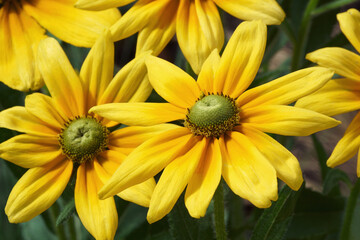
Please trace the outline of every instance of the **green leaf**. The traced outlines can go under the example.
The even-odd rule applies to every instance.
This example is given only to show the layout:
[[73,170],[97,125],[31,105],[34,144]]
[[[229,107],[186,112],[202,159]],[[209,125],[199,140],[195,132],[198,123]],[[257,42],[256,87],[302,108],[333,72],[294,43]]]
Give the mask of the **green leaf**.
[[351,181],[347,174],[339,169],[331,169],[326,176],[323,186],[323,192],[325,195],[329,195],[332,191],[333,193],[335,188],[337,191],[339,188],[339,182],[341,181],[345,183],[349,186],[351,186]]
[[289,225],[292,219],[293,212],[298,198],[302,190],[302,188],[299,189],[299,191],[295,191],[291,190],[288,186],[284,186],[279,195],[278,201],[274,202],[272,206],[264,211],[257,223],[250,240],[273,240],[282,239],[286,233]]
[[75,202],[73,198],[71,201],[66,204],[60,213],[56,221],[56,226],[58,226],[63,223],[69,220],[72,215],[75,211]]
[[341,197],[326,196],[320,193],[312,191],[308,189],[304,189],[297,202],[293,218],[286,235],[287,239],[316,239],[321,236],[325,237],[331,235],[337,235],[340,229],[342,216],[345,204],[345,199]]
[[172,210],[168,215],[168,220],[170,228],[170,233],[173,239],[178,240],[197,240],[204,239],[209,240],[214,239],[214,235],[213,228],[211,222],[211,217],[213,210],[213,205],[209,206],[208,210],[205,217],[198,219],[192,218],[189,214],[185,206],[183,199],[183,195],[182,194]]
[[324,13],[341,7],[347,4],[349,4],[357,1],[355,0],[337,0],[339,1],[335,1],[325,4],[324,4],[315,9],[312,13],[313,16],[319,15]]
[[320,168],[321,172],[322,180],[324,181],[328,172],[331,169],[327,167],[326,162],[328,157],[326,153],[324,148],[321,143],[317,138],[315,134],[314,134],[312,135],[311,135],[313,142],[317,155]]
[[135,231],[141,231],[141,228],[144,223],[146,223],[146,220],[147,208],[142,207],[134,204],[129,204],[123,213],[120,217],[119,222],[118,234],[116,235],[115,239],[128,239],[128,236]]

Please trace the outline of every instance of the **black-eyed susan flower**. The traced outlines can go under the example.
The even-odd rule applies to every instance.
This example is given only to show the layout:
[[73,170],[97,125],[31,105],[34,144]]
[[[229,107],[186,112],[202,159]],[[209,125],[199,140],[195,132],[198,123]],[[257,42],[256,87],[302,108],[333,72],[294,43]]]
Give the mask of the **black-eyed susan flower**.
[[[76,210],[85,228],[97,239],[113,239],[117,228],[118,217],[113,197],[102,201],[98,197],[98,191],[123,161],[127,154],[146,139],[165,130],[173,129],[173,125],[167,124],[148,127],[127,127],[110,132],[109,127],[114,126],[115,123],[93,114],[87,113],[90,108],[99,104],[113,102],[128,102],[144,101],[152,90],[146,77],[146,67],[144,61],[144,56],[140,56],[129,63],[113,77],[114,59],[114,48],[108,33],[105,38],[101,37],[91,50],[82,67],[79,76],[74,70],[56,40],[48,38],[40,42],[38,55],[40,71],[52,97],[38,93],[28,95],[25,100],[25,107],[15,107],[4,110],[0,114],[0,127],[11,129],[25,133],[14,137],[0,144],[0,157],[25,168],[30,168],[19,180],[10,193],[5,209],[7,215],[10,222],[15,223],[27,221],[49,208],[63,192],[73,172],[77,174],[74,194]],[[149,205],[151,195],[155,186],[155,181],[151,178],[118,194],[122,198],[136,203],[143,206]]]
[[[337,47],[327,47],[315,51],[311,53],[307,54],[306,58],[311,61],[328,68],[344,78],[330,80],[326,85],[316,92],[299,100],[295,105],[320,112],[329,116],[333,116],[344,113],[354,111],[360,109],[360,56],[346,49]],[[360,143],[360,113],[358,113],[348,127],[344,135],[337,144],[327,162],[328,167],[335,167],[347,161],[355,155],[359,151]],[[355,9],[349,9],[348,11],[337,15],[341,30],[356,50],[360,53],[360,12]],[[357,174],[360,178],[360,164],[358,162],[357,167]],[[358,160],[360,159],[358,154]]]
[[215,49],[205,62],[199,75],[197,81],[179,68],[164,60],[151,56],[146,61],[150,81],[154,88],[168,103],[116,103],[97,106],[89,110],[104,117],[130,125],[149,125],[178,120],[183,120],[183,125],[160,134],[145,142],[132,152],[99,193],[101,198],[107,198],[164,170],[154,191],[150,204],[147,218],[150,223],[158,220],[165,216],[172,208],[186,186],[185,203],[190,215],[197,218],[204,215],[222,176],[234,193],[248,200],[258,207],[263,208],[269,207],[272,201],[277,200],[277,176],[296,191],[300,187],[303,181],[301,170],[297,159],[284,147],[264,132],[283,135],[303,136],[338,125],[339,122],[327,116],[308,110],[287,105],[306,95],[315,91],[325,84],[332,77],[333,72],[325,68],[317,67],[300,70],[260,86],[247,90],[259,68],[266,44],[266,26],[261,20],[241,23],[229,41],[221,58]]
[[38,90],[44,83],[35,62],[38,45],[41,39],[46,38],[45,31],[47,30],[54,35],[62,40],[74,45],[84,47],[91,47],[104,29],[109,27],[121,16],[117,9],[112,9],[96,12],[77,9],[73,7],[75,0],[60,1],[54,0],[0,0],[0,81],[12,88],[22,91]]
[[[244,1],[230,0],[138,0],[124,16],[111,27],[114,41],[128,37],[138,32],[137,52],[140,53],[144,51],[153,50],[153,55],[158,55],[176,33],[177,39],[180,47],[185,57],[190,64],[195,73],[199,72],[204,61],[215,48],[221,49],[224,42],[224,32],[217,6],[237,18],[244,20],[250,20],[261,19],[267,24],[280,24],[286,15],[275,0],[248,0]],[[107,6],[111,7],[123,5],[132,1],[111,0],[113,1],[103,0],[78,0],[75,6],[87,9],[96,9],[100,10]]]

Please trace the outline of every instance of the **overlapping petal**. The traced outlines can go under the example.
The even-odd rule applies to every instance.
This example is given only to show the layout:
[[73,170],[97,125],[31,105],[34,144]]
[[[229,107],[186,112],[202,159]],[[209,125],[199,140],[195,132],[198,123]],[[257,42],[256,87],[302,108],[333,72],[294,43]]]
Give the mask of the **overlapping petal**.
[[180,3],[177,16],[176,32],[179,45],[185,57],[190,64],[195,73],[199,73],[202,65],[213,49],[217,48],[221,50],[224,40],[224,33],[220,17],[217,9],[212,0],[200,1],[196,0],[196,1],[181,0]]
[[251,20],[262,19],[266,24],[270,25],[274,24],[278,25],[282,22],[285,17],[285,13],[280,6],[275,0],[243,0],[239,1],[229,0],[213,0],[218,6],[237,18],[247,20]]
[[104,92],[97,101],[98,105],[106,103],[123,102],[134,101],[145,101],[149,96],[152,90],[152,88],[148,82],[147,73],[145,62],[146,57],[151,53],[147,52],[140,55],[131,61],[127,64],[119,71],[108,85]]
[[24,168],[30,168],[39,167],[51,162],[62,155],[62,152],[59,146],[59,143],[56,136],[51,137],[37,136],[32,135],[28,134],[21,134],[23,135],[18,135],[0,144],[0,157],[8,161],[20,166]]
[[64,124],[68,120],[53,100],[52,98],[46,95],[38,93],[34,93],[27,96],[25,100],[25,107],[27,111],[49,125],[55,129],[59,132],[63,128]]
[[59,107],[61,107],[64,112],[69,118],[85,114],[85,101],[83,88],[80,79],[60,46],[56,40],[52,38],[46,38],[39,45],[38,62],[41,73],[52,97]]
[[77,171],[77,176],[75,188],[75,204],[78,215],[86,229],[97,239],[112,239],[114,238],[118,223],[118,217],[114,199],[110,198],[103,200],[98,199],[97,191],[101,188],[102,184],[94,168],[94,162],[91,161],[84,164],[80,165]]
[[212,51],[212,52],[206,60],[203,65],[198,77],[197,82],[202,92],[207,93],[216,93],[216,91],[214,91],[214,87],[213,85],[215,77],[215,74],[220,62],[220,58],[218,49],[216,49]]
[[110,103],[91,108],[90,111],[108,119],[127,125],[133,125],[146,126],[163,123],[169,122],[180,119],[185,119],[187,111],[186,109],[180,108],[168,103]]
[[169,4],[178,4],[177,1],[169,0],[156,1],[150,0],[139,0],[114,24],[113,24],[110,29],[113,37],[113,41],[117,41],[128,37],[134,34],[144,28],[148,23],[154,19],[161,18],[162,14],[167,8]]
[[330,81],[326,84],[321,89],[310,95],[304,97],[298,100],[295,105],[297,107],[304,108],[318,112],[329,116],[333,116],[344,113],[349,112],[360,109],[360,84],[350,79],[342,78],[340,79],[335,79]]
[[248,138],[239,132],[234,131],[220,138],[220,146],[222,153],[223,162],[222,169],[222,174],[227,184],[232,190],[235,193],[241,197],[247,199],[256,206],[260,208],[268,208],[271,204],[271,200],[277,200],[277,183],[276,172],[274,168],[265,157]]
[[339,22],[341,30],[358,52],[360,52],[360,14],[358,10],[354,9],[349,9],[347,12],[341,13],[337,15],[337,18]]
[[[103,184],[107,182],[114,173],[118,167],[122,164],[126,157],[122,152],[112,150],[108,150],[103,152],[97,156],[97,161],[94,161],[94,168]],[[155,187],[155,179],[151,178],[143,182],[128,188],[121,192],[116,195],[128,201],[130,201],[142,206],[147,207],[149,206],[151,196]]]
[[289,136],[306,136],[322,130],[337,126],[340,122],[334,119],[319,113],[309,110],[295,107],[279,105],[266,105],[252,108],[248,108],[244,111],[240,112],[240,120],[242,125],[252,127],[264,132],[272,133]]
[[21,132],[42,136],[52,137],[57,135],[58,133],[56,130],[47,125],[39,119],[34,116],[27,111],[24,107],[17,106],[1,111],[0,114],[0,127],[6,128]]
[[78,0],[75,4],[74,6],[78,8],[90,10],[105,10],[110,8],[114,8],[124,6],[130,3],[136,1],[134,0]]
[[44,83],[41,77],[38,69],[35,63],[37,52],[37,48],[39,41],[45,37],[45,30],[40,27],[33,19],[21,10],[17,3],[13,6],[13,2],[3,2],[4,6],[0,10],[0,45],[2,49],[0,56],[0,80],[10,87],[22,91],[36,90],[43,86]]
[[176,106],[183,108],[188,108],[192,106],[200,96],[201,94],[199,87],[193,78],[185,72],[176,66],[162,59],[153,56],[149,56],[146,61],[146,65],[148,69],[148,73],[150,82],[158,94],[170,103]]
[[182,155],[188,151],[192,146],[194,142],[192,135],[188,129],[181,127],[175,128],[177,129],[167,131],[158,135],[143,143],[129,155],[120,168],[118,168],[112,177],[104,186],[99,193],[100,198],[106,198],[117,194],[127,188],[142,182],[154,176],[159,172],[173,160],[177,157]]
[[341,48],[337,47],[330,47],[326,48],[323,48],[310,53],[306,55],[306,58],[311,61],[316,63],[321,66],[326,67],[333,70],[338,74],[347,78],[357,80],[360,84],[360,56],[346,49]]
[[203,149],[204,154],[203,154],[195,171],[188,184],[185,195],[185,204],[189,212],[192,217],[199,218],[205,216],[206,211],[215,192],[218,186],[221,179],[222,165],[222,158],[218,140],[215,138],[208,140],[208,144],[206,149]]
[[113,78],[114,60],[114,45],[110,38],[110,31],[105,31],[98,39],[95,44],[90,51],[85,60],[81,68],[80,74],[80,78],[83,84],[84,90],[86,109],[88,109],[96,104]]
[[167,4],[159,13],[153,16],[147,23],[139,32],[137,41],[136,52],[136,56],[142,53],[150,50],[154,52],[151,53],[156,56],[160,54],[161,52],[170,41],[175,34],[176,28],[176,17],[178,6],[177,1],[172,1]]
[[275,169],[277,173],[277,176],[294,190],[298,190],[301,186],[303,182],[302,172],[298,161],[294,155],[283,146],[275,140],[268,135],[260,131],[253,128],[247,127],[237,127],[234,129],[244,134],[257,148],[266,158]]
[[215,77],[214,88],[214,92],[221,92],[234,98],[236,98],[250,85],[258,71],[264,52],[266,43],[267,33],[266,25],[261,21],[253,21],[249,22],[244,22],[239,25],[233,34],[228,43],[221,58],[218,70]]
[[175,159],[169,164],[165,168],[156,186],[151,200],[147,217],[148,222],[152,223],[162,218],[171,211],[176,202],[180,195],[183,191],[196,170],[199,162],[203,157],[205,153],[206,146],[208,141],[206,138],[198,138],[191,148],[182,155]]
[[120,14],[118,10],[114,8],[103,11],[90,11],[74,8],[73,4],[76,1],[68,2],[64,2],[52,0],[38,0],[36,1],[24,1],[23,7],[24,11],[37,20],[40,24],[40,25],[49,30],[52,34],[61,39],[74,45],[84,47],[91,47],[104,29],[108,28],[120,18]]
[[348,127],[344,135],[337,144],[334,149],[331,155],[327,161],[327,165],[330,167],[334,167],[339,165],[345,162],[354,156],[358,151],[360,147],[360,113],[357,113],[357,114]]
[[24,222],[29,220],[38,215],[47,209],[59,198],[66,186],[70,178],[72,172],[73,166],[72,162],[67,160],[64,156],[57,157],[57,159],[50,163],[41,167],[32,168],[25,173],[19,180],[12,190],[9,197],[5,208],[5,212],[7,215],[10,222],[15,223]]
[[109,148],[123,153],[128,154],[141,144],[147,140],[165,131],[177,128],[177,125],[171,124],[159,124],[161,125],[147,126],[146,127],[132,126],[126,127],[115,131],[111,133],[108,138],[109,140],[108,146]]
[[239,107],[243,109],[247,108],[256,107],[260,105],[279,104],[288,104],[292,103],[298,99],[314,92],[326,84],[331,78],[333,74],[333,71],[320,67],[313,67],[300,70],[286,75],[277,79],[244,92],[236,101]]

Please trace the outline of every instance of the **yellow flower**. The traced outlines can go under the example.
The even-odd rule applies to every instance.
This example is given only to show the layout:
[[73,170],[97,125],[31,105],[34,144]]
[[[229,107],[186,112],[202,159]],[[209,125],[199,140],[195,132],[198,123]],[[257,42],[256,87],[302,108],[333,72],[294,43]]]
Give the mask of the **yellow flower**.
[[73,7],[75,0],[0,0],[0,81],[12,88],[22,91],[36,90],[43,86],[44,83],[36,66],[35,62],[38,45],[41,39],[46,38],[45,31],[47,30],[54,35],[59,38],[74,45],[84,47],[91,47],[104,29],[112,25],[121,16],[117,9],[111,9],[95,13],[91,11],[77,9]]
[[[306,55],[307,59],[320,65],[331,69],[344,78],[335,79],[328,82],[325,86],[315,93],[301,99],[295,105],[320,112],[329,116],[332,116],[360,109],[360,56],[348,50],[337,47],[327,47],[315,51]],[[351,158],[359,151],[360,143],[360,113],[358,113],[348,127],[344,135],[337,144],[327,162],[328,167],[335,167],[347,161]],[[355,9],[351,9],[346,12],[337,15],[341,30],[357,51],[360,52],[360,12]],[[360,178],[360,155],[358,155],[357,174]]]
[[[154,51],[153,55],[158,55],[173,37],[176,33],[179,45],[185,57],[190,64],[195,73],[199,73],[201,67],[204,61],[215,48],[221,49],[224,42],[224,32],[217,6],[237,18],[244,20],[250,20],[261,19],[267,24],[280,24],[286,15],[275,0],[248,0],[244,1],[232,0],[139,0],[134,5],[121,19],[111,27],[114,41],[120,40],[139,32],[137,46],[137,53],[150,50]],[[108,0],[78,0],[75,6],[87,9],[100,10],[107,6],[111,7],[124,5],[129,2],[134,1]]]
[[[90,108],[99,104],[114,102],[131,102],[144,101],[148,96],[151,90],[148,80],[144,77],[146,73],[145,56],[140,56],[129,63],[113,77],[114,59],[114,47],[108,32],[105,37],[100,37],[91,50],[83,65],[79,77],[72,67],[65,54],[55,39],[48,38],[40,42],[38,55],[40,71],[49,90],[51,97],[38,93],[28,95],[25,100],[25,107],[14,107],[0,112],[0,127],[11,129],[26,133],[14,137],[0,144],[0,157],[25,168],[30,168],[14,187],[9,197],[5,210],[10,222],[16,223],[30,220],[51,206],[62,193],[67,184],[74,169],[77,173],[75,188],[75,203],[77,212],[86,229],[97,239],[112,239],[116,233],[118,219],[114,199],[99,200],[97,193],[103,185],[132,150],[152,135],[174,128],[171,124],[166,124],[149,127],[126,127],[109,133],[108,128],[118,124],[87,112]],[[143,206],[149,205],[151,195],[155,186],[155,181],[151,178],[142,183],[119,193],[120,197]]]
[[100,198],[107,198],[131,186],[154,176],[164,168],[163,172],[152,196],[147,219],[150,223],[159,220],[169,212],[186,186],[185,203],[190,215],[197,218],[204,215],[222,176],[234,193],[248,200],[258,207],[263,208],[269,207],[277,198],[277,176],[296,191],[300,187],[303,181],[301,170],[297,159],[284,147],[264,132],[283,135],[303,136],[338,125],[339,122],[327,116],[308,110],[287,105],[306,95],[315,91],[325,84],[333,75],[332,71],[319,67],[300,70],[260,86],[247,90],[254,78],[260,65],[265,49],[267,32],[265,24],[261,21],[254,21],[241,23],[229,41],[221,58],[215,49],[205,62],[196,82],[193,78],[177,67],[159,58],[151,56],[146,61],[150,81],[154,88],[168,103],[113,103],[94,107],[90,111],[112,120],[121,122],[128,125],[149,125],[178,120],[184,120],[184,127],[180,126],[160,134],[145,142],[132,152],[99,192]]

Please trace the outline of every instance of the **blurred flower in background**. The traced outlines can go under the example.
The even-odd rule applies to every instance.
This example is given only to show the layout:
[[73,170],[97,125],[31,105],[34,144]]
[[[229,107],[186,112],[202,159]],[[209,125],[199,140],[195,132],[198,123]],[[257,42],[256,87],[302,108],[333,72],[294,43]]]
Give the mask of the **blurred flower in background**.
[[[152,50],[154,55],[158,55],[170,41],[172,37],[176,34],[179,45],[186,59],[189,63],[195,73],[199,73],[202,65],[211,52],[216,48],[221,50],[224,43],[224,32],[222,22],[217,7],[218,6],[235,17],[244,20],[250,20],[261,19],[267,24],[279,24],[283,21],[285,14],[279,5],[275,0],[250,0],[244,1],[226,0],[138,0],[124,15],[124,16],[111,27],[111,32],[115,41],[126,38],[138,32],[137,49],[137,55],[145,51]],[[131,1],[111,0],[113,1],[103,0],[80,0],[76,3],[76,7],[94,10],[102,10],[107,7],[122,6]]]
[[75,1],[71,0],[0,0],[0,81],[14,89],[22,91],[28,91],[40,89],[44,84],[36,64],[36,58],[38,45],[41,39],[46,38],[46,30],[60,39],[73,45],[81,47],[91,47],[104,29],[110,26],[119,19],[120,15],[119,11],[114,8],[102,11],[96,12],[78,9],[73,7]]

